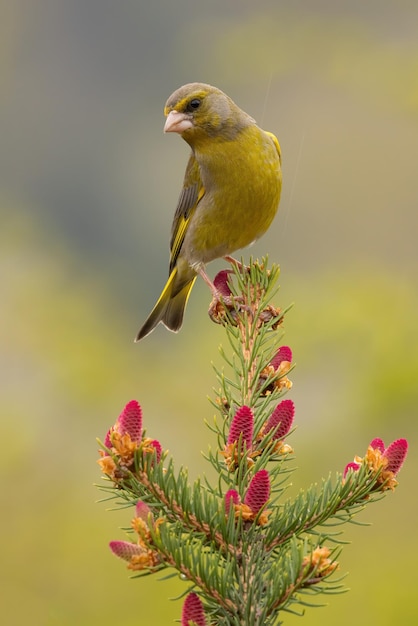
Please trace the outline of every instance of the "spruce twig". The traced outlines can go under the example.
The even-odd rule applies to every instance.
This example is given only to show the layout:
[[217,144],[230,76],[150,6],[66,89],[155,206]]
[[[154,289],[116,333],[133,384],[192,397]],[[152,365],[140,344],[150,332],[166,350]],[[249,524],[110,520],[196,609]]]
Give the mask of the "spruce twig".
[[142,425],[142,410],[136,401],[129,402],[101,445],[99,462],[106,482],[102,487],[110,497],[116,497],[123,507],[135,505],[130,541],[113,541],[110,545],[113,552],[128,563],[128,568],[142,575],[170,567],[176,569],[189,584],[183,608],[182,623],[186,626],[193,623],[232,626],[266,626],[280,624],[285,611],[300,613],[310,604],[305,597],[346,591],[335,573],[343,543],[340,538],[341,526],[351,521],[359,511],[397,485],[396,478],[407,452],[407,440],[399,439],[386,448],[381,439],[373,440],[363,458],[357,457],[340,473],[302,491],[295,498],[283,499],[292,470],[289,464],[294,452],[287,441],[291,435],[295,409],[293,401],[285,396],[291,390],[292,350],[281,344],[283,336],[282,326],[286,312],[270,303],[277,292],[278,266],[267,267],[267,259],[234,264],[231,269],[221,271],[213,281],[220,295],[211,302],[209,314],[213,321],[223,326],[228,344],[219,350],[225,366],[214,368],[218,386],[211,402],[217,413],[213,423],[207,422],[208,429],[216,436],[218,450],[210,449],[204,457],[216,471],[217,481],[213,485],[205,478],[190,482],[186,468],[177,469],[159,442],[146,437]]

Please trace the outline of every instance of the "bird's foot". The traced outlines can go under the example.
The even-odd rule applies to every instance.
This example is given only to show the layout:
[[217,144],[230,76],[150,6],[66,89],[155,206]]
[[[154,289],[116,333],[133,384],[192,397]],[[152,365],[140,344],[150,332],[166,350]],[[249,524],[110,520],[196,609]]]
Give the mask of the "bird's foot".
[[215,285],[208,276],[203,268],[204,267],[201,267],[197,269],[197,270],[199,274],[210,289],[212,293],[213,297],[219,299],[220,293],[216,286]]
[[248,269],[248,266],[247,266],[243,264],[239,261],[233,257],[229,255],[225,255],[223,258],[224,260],[237,267],[241,269],[244,268],[244,269]]

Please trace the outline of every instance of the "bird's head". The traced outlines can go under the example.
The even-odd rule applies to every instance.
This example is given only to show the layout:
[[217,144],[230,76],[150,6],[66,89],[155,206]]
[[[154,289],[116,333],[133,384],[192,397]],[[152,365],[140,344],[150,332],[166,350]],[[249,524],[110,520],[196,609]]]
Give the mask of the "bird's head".
[[208,137],[219,137],[226,140],[234,138],[239,131],[244,127],[255,123],[253,119],[243,111],[222,91],[210,85],[202,83],[190,83],[179,88],[170,96],[166,103],[164,112],[167,117],[163,132],[178,132],[191,146]]

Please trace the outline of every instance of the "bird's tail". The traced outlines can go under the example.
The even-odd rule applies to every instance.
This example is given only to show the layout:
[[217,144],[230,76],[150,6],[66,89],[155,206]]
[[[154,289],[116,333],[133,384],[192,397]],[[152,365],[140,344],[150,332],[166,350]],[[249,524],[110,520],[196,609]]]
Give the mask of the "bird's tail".
[[191,290],[196,279],[196,274],[193,275],[185,281],[179,279],[177,266],[171,272],[168,280],[158,300],[150,314],[136,336],[135,342],[137,342],[147,335],[161,322],[171,331],[176,332],[179,330],[182,324],[184,312]]

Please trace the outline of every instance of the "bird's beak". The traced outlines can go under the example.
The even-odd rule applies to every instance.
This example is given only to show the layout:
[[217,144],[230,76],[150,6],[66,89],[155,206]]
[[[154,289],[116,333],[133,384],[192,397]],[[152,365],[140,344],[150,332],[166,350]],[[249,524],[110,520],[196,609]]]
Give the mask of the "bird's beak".
[[164,127],[164,132],[176,132],[182,134],[186,130],[192,128],[193,124],[191,118],[187,114],[172,110],[168,115]]

